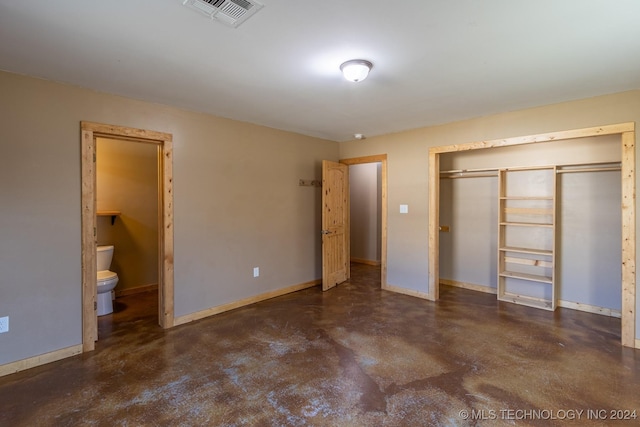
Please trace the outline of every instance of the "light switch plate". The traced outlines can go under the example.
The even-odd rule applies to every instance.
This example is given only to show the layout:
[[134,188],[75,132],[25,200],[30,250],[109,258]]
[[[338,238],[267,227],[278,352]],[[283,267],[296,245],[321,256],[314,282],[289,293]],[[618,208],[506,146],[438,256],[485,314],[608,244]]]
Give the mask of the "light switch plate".
[[408,212],[408,205],[404,204],[401,204],[400,207],[400,213],[403,214],[407,214]]
[[259,267],[254,267],[253,270],[253,277],[256,278],[254,277],[259,277]]
[[0,318],[0,333],[8,332],[9,330],[9,317],[7,316]]

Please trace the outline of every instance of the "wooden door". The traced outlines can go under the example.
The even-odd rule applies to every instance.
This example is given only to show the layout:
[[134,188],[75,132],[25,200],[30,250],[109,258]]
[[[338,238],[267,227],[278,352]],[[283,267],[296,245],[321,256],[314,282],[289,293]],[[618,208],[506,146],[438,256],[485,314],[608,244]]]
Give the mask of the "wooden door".
[[324,160],[323,165],[322,202],[323,209],[322,216],[322,232],[323,276],[323,292],[350,278],[350,267],[349,260],[350,256],[349,235],[349,201],[348,197],[349,173],[347,165]]

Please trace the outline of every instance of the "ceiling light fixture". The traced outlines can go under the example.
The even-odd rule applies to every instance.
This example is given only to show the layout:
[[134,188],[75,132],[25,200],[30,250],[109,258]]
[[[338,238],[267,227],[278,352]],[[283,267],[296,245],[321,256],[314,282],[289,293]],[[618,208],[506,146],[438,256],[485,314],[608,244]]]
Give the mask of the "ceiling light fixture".
[[353,82],[359,82],[365,79],[368,75],[373,65],[370,61],[359,59],[355,59],[344,62],[340,67],[346,80]]

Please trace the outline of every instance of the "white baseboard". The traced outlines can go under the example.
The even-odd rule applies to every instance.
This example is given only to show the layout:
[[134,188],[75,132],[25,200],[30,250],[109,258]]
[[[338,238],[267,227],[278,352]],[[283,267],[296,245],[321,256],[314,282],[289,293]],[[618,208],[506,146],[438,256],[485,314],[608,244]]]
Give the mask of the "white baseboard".
[[[606,308],[580,303],[573,302],[562,300],[557,300],[557,306],[559,307],[592,313],[617,318],[621,318],[621,312],[618,310]],[[480,285],[452,280],[446,279],[440,279],[440,283],[446,285],[492,294],[497,294],[497,289],[484,285]]]
[[174,320],[174,326],[176,326],[204,318],[217,314],[245,306],[290,293],[316,286],[322,283],[322,278],[308,282],[291,286],[262,294],[246,298],[233,302],[214,307],[186,315],[177,317]]
[[0,365],[0,377],[11,374],[42,365],[60,360],[69,357],[82,353],[82,344],[69,347],[21,360],[2,365]]

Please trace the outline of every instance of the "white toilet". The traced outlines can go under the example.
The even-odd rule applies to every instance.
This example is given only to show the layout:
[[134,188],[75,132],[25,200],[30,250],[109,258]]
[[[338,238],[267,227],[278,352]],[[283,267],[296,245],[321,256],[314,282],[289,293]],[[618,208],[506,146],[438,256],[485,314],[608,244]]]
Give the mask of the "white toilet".
[[112,292],[118,282],[118,277],[116,273],[109,270],[113,255],[114,250],[114,246],[111,245],[107,246],[97,246],[97,315],[100,316],[112,313],[113,311]]

